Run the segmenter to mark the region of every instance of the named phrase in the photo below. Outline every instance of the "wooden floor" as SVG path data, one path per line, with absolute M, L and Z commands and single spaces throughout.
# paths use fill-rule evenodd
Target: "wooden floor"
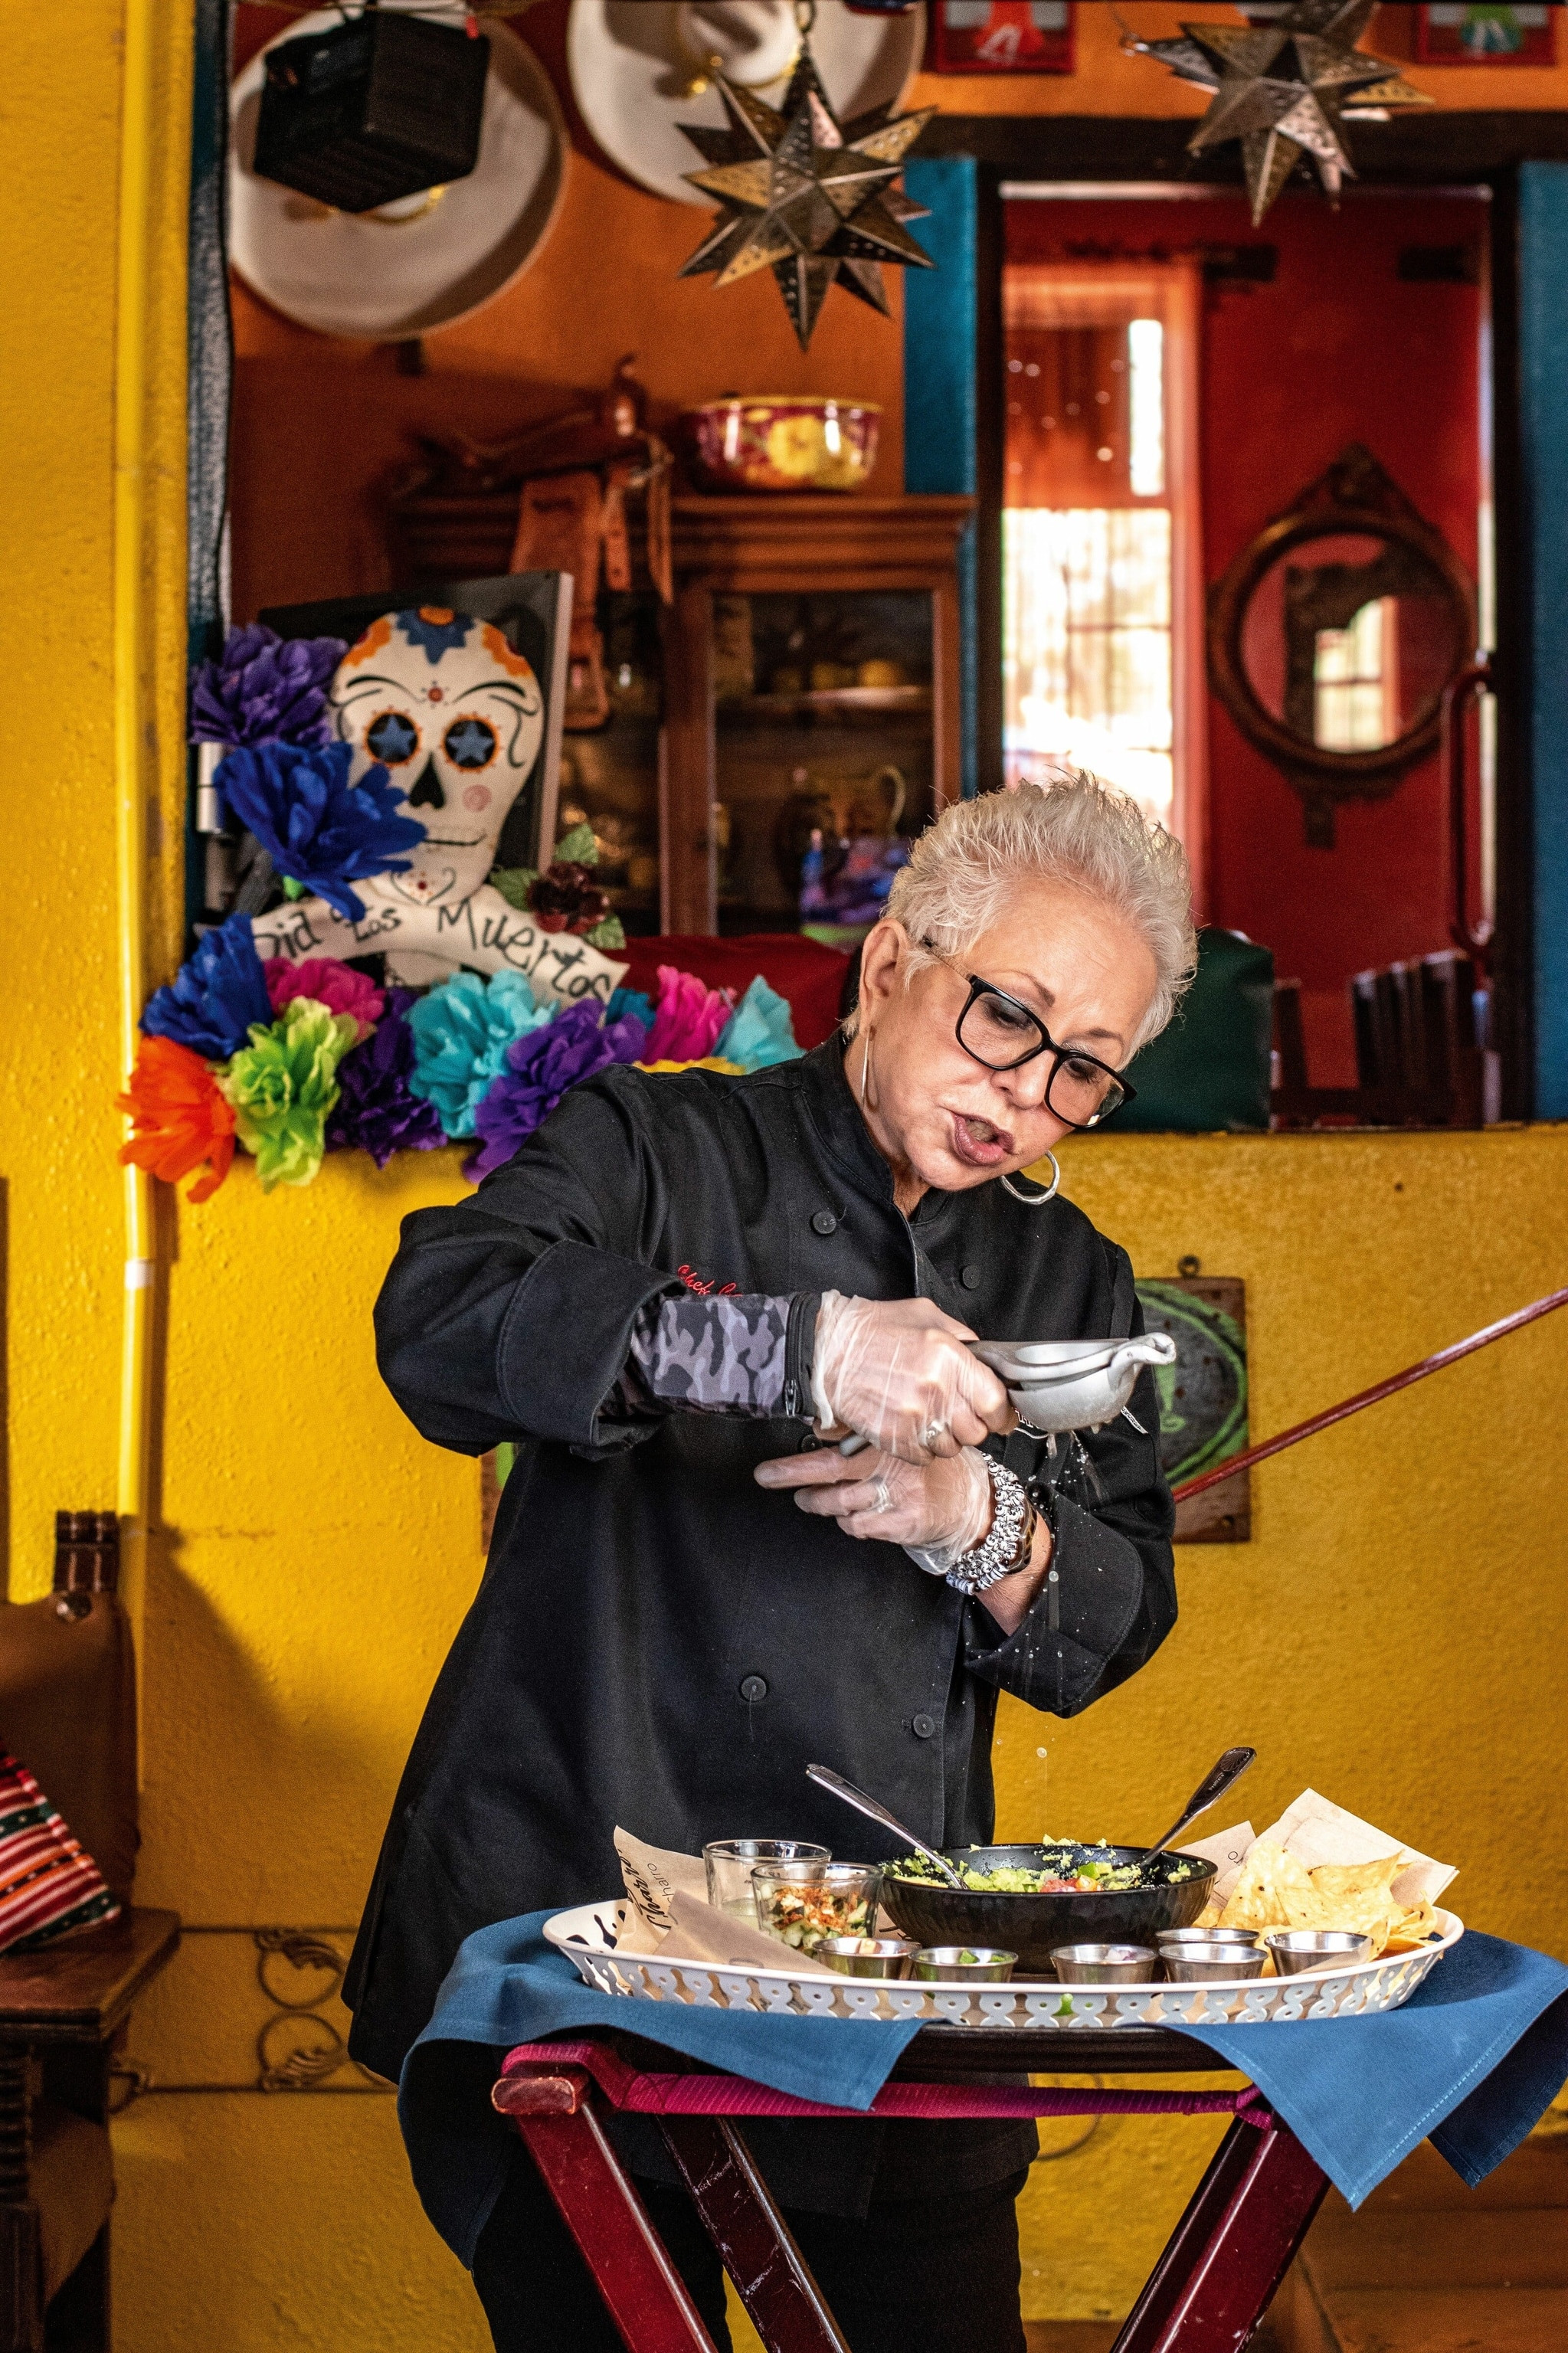
M 1272 2313 L 1286 2353 L 1563 2353 L 1568 2347 L 1568 2136 L 1530 2139 L 1477 2190 L 1467 2189 L 1429 2145 L 1424 2145 L 1353 2215 L 1332 2191 Z
M 1429 2146 L 1424 2145 L 1354 2213 L 1331 2191 L 1250 2353 L 1568 2353 L 1568 2135 L 1529 2141 L 1477 2190 L 1469 2190 Z M 1034 2322 L 1026 2327 L 1029 2353 L 1109 2353 L 1118 2328 L 1101 2322 Z
M 1109 2353 L 1121 2324 L 1095 2321 L 1038 2321 L 1024 2324 L 1028 2353 Z M 1266 2321 L 1264 2327 L 1251 2341 L 1249 2353 L 1284 2353 L 1271 2323 Z

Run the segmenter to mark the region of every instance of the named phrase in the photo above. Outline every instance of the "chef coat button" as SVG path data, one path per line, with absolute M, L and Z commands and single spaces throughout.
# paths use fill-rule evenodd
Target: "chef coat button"
M 932 1736 L 937 1728 L 935 1719 L 928 1715 L 919 1714 L 913 1718 L 912 1729 L 916 1737 L 924 1740 Z
M 972 1264 L 962 1267 L 959 1279 L 963 1288 L 972 1292 L 980 1287 L 982 1278 L 982 1271 L 980 1266 Z
M 754 1673 L 744 1677 L 739 1685 L 739 1695 L 748 1704 L 755 1704 L 766 1698 L 768 1688 L 767 1682 L 762 1676 Z
M 826 1210 L 820 1210 L 812 1215 L 810 1221 L 813 1231 L 823 1238 L 832 1235 L 836 1229 L 838 1219 L 832 1213 Z

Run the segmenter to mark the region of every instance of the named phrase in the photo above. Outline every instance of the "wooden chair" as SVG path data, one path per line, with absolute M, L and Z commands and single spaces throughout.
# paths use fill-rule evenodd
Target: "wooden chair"
M 1467 954 L 1447 950 L 1355 974 L 1349 983 L 1358 1073 L 1355 1088 L 1324 1088 L 1309 1083 L 1298 979 L 1277 981 L 1274 1000 L 1272 1124 L 1278 1129 L 1343 1124 L 1377 1126 L 1477 1127 L 1498 1118 L 1498 1057 L 1489 1048 L 1487 1029 L 1489 998 L 1476 961 Z
M 1452 949 L 1354 975 L 1350 984 L 1360 1085 L 1378 1124 L 1474 1128 L 1497 1116 L 1494 1077 L 1498 1059 L 1488 1051 L 1487 1011 L 1489 1001 L 1473 957 Z
M 1321 1089 L 1309 1084 L 1301 1005 L 1301 982 L 1297 978 L 1276 980 L 1273 1003 L 1273 1079 L 1270 1096 L 1271 1125 L 1276 1128 L 1308 1127 L 1327 1122 L 1365 1124 L 1367 1113 L 1361 1089 Z
M 0 2353 L 107 2353 L 111 2345 L 110 2220 L 114 2184 L 108 2128 L 111 2062 L 137 1996 L 170 1958 L 180 1938 L 177 1915 L 124 1905 L 120 1917 L 35 1951 L 0 1954 Z M 112 1514 L 59 1513 L 53 1593 L 46 1604 L 0 1604 L 0 1651 L 9 1647 L 7 1690 L 0 1698 L 0 1740 L 13 1747 L 87 1845 L 117 1894 L 127 1894 L 134 1851 L 135 1763 L 128 1632 L 117 1615 L 118 1525 Z

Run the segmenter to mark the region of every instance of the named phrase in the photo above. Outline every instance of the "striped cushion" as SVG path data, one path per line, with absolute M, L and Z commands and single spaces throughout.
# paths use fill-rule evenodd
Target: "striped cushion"
M 0 1749 L 0 1951 L 37 1947 L 82 1927 L 118 1917 L 121 1908 L 98 1869 L 26 1768 L 7 1753 Z

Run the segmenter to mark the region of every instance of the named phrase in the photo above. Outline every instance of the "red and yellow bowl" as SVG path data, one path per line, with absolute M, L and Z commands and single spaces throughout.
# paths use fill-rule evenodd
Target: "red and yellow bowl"
M 710 402 L 682 416 L 688 461 L 698 488 L 710 491 L 854 491 L 867 483 L 874 464 L 881 413 L 878 404 L 807 396 L 728 397 Z

